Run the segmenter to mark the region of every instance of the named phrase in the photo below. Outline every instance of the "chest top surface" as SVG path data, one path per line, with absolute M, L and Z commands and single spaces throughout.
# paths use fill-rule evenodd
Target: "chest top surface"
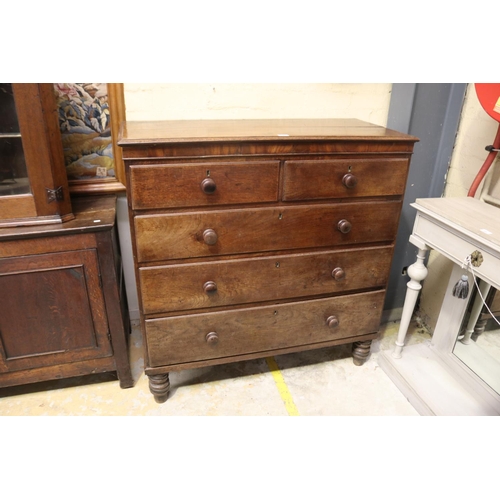
M 356 119 L 270 119 L 248 120 L 192 120 L 123 122 L 118 144 L 123 147 L 149 143 L 153 142 L 157 144 L 188 142 L 246 141 L 264 141 L 333 140 L 337 139 L 348 140 L 408 141 L 417 142 L 418 138 Z

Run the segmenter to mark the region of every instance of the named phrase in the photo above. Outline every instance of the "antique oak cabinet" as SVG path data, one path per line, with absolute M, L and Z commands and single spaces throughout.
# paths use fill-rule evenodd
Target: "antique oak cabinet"
M 416 138 L 357 120 L 298 120 L 265 120 L 133 122 L 123 123 L 120 139 L 126 168 L 129 210 L 145 348 L 145 369 L 155 401 L 165 402 L 169 391 L 169 372 L 352 342 L 354 363 L 361 364 L 369 354 L 371 340 L 377 336 L 411 155 Z
M 75 217 L 66 223 L 0 228 L 0 387 L 5 387 L 111 371 L 117 372 L 122 388 L 133 386 L 127 348 L 127 336 L 129 324 L 124 287 L 121 283 L 122 268 L 118 249 L 115 221 L 115 195 L 74 198 L 72 204 Z

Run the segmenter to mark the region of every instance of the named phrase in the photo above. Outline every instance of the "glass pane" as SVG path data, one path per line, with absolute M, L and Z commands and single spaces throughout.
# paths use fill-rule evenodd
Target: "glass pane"
M 481 282 L 478 286 L 479 290 L 474 290 L 471 294 L 469 312 L 466 316 L 453 351 L 454 354 L 496 392 L 500 394 L 500 292 L 486 283 Z
M 24 155 L 14 98 L 12 88 L 12 84 L 6 83 L 0 83 L 0 196 L 23 194 L 31 193 Z

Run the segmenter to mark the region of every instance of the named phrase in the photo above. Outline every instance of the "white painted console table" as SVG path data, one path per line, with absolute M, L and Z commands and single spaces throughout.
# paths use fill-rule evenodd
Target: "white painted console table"
M 409 282 L 398 336 L 394 351 L 382 351 L 379 356 L 379 364 L 419 413 L 423 415 L 500 415 L 500 396 L 453 353 L 468 301 L 453 296 L 453 288 L 463 274 L 468 276 L 470 298 L 475 285 L 472 270 L 481 285 L 483 293 L 490 285 L 500 290 L 500 209 L 475 199 L 468 198 L 453 198 L 417 199 L 412 206 L 418 210 L 410 242 L 418 248 L 417 261 L 408 268 Z M 421 286 L 420 282 L 428 275 L 424 260 L 428 249 L 434 249 L 455 263 L 453 268 L 436 327 L 431 341 L 404 347 L 406 334 Z M 471 255 L 478 258 L 471 264 L 462 267 L 465 260 Z M 474 304 L 472 315 L 479 314 L 478 304 Z

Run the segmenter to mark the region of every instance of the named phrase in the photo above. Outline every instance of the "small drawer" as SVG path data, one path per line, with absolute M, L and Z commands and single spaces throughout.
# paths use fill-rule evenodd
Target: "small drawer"
M 378 158 L 376 159 L 357 159 L 349 160 L 343 159 L 286 161 L 284 169 L 284 181 L 283 200 L 287 201 L 384 196 L 400 195 L 404 194 L 409 164 L 409 159 Z
M 377 332 L 383 307 L 385 290 L 338 297 L 251 308 L 157 319 L 145 320 L 145 327 L 149 367 L 159 367 L 259 352 L 264 356 L 266 351 L 324 343 L 341 339 L 354 339 L 358 336 Z
M 274 202 L 278 200 L 279 161 L 264 161 L 262 162 L 236 162 L 170 164 L 148 165 L 134 165 L 130 167 L 130 195 L 133 210 L 181 207 L 211 206 L 263 202 Z
M 137 257 L 139 262 L 149 262 L 173 259 L 238 254 L 297 249 L 332 247 L 339 245 L 366 244 L 377 242 L 392 242 L 395 238 L 401 205 L 401 201 L 383 201 L 367 203 L 346 203 L 322 205 L 306 205 L 247 209 L 217 210 L 201 212 L 185 212 L 178 214 L 163 214 L 138 216 L 134 217 Z
M 140 268 L 139 273 L 140 285 L 144 314 L 150 314 L 224 306 L 330 294 L 385 286 L 388 278 L 393 247 L 385 246 L 350 250 L 307 253 L 266 257 Z

